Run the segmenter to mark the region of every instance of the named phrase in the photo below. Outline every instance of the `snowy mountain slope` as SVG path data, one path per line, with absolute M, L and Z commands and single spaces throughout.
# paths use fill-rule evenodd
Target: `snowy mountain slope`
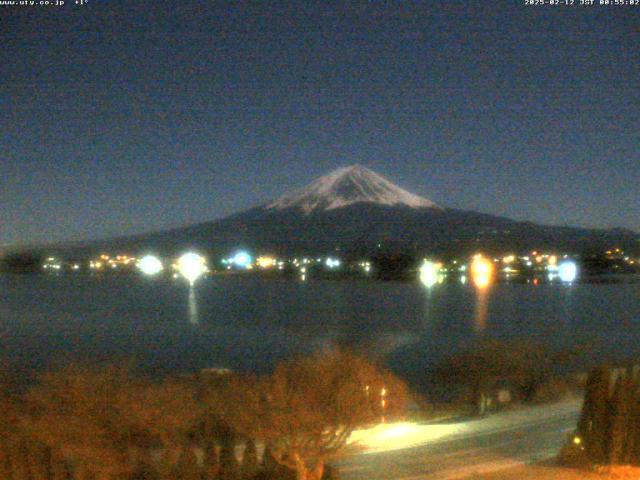
M 344 207 L 357 203 L 370 203 L 389 206 L 404 206 L 414 208 L 439 208 L 434 202 L 411 193 L 395 185 L 383 177 L 361 165 L 354 165 L 335 170 L 327 175 L 317 179 L 307 186 L 283 197 L 266 206 L 266 209 L 282 210 L 287 209 L 298 209 L 307 214 L 316 211 L 325 211 Z
M 402 253 L 410 252 L 475 253 L 480 249 L 499 252 L 547 249 L 576 252 L 601 252 L 615 245 L 625 250 L 636 250 L 640 244 L 640 235 L 632 231 L 587 229 L 563 226 L 538 225 L 483 213 L 440 207 L 429 200 L 409 193 L 364 167 L 354 166 L 340 169 L 318 179 L 309 185 L 265 206 L 256 207 L 221 219 L 159 232 L 87 242 L 47 249 L 48 254 L 83 255 L 107 251 L 143 254 L 151 251 L 167 255 L 177 255 L 190 248 L 220 256 L 226 255 L 240 248 L 286 256 L 312 253 L 350 254 L 361 257 L 387 252 Z

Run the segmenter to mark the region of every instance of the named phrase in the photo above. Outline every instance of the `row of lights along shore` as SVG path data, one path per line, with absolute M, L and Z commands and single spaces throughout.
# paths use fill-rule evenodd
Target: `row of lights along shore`
M 437 284 L 444 283 L 452 275 L 463 284 L 470 282 L 477 288 L 483 289 L 492 284 L 498 275 L 507 279 L 538 272 L 533 278 L 523 277 L 537 285 L 541 279 L 540 273 L 549 281 L 557 280 L 566 284 L 574 283 L 580 274 L 578 264 L 567 255 L 543 254 L 535 252 L 521 256 L 510 254 L 499 258 L 487 257 L 479 253 L 466 261 L 452 260 L 445 263 L 426 258 L 417 268 L 418 278 L 425 287 L 430 288 Z M 232 255 L 221 260 L 222 270 L 247 271 L 287 270 L 283 273 L 297 272 L 302 280 L 306 280 L 309 274 L 320 269 L 352 275 L 360 271 L 366 278 L 372 274 L 376 268 L 373 261 L 346 262 L 336 257 L 303 257 L 288 259 L 265 255 L 254 257 L 246 251 L 238 250 Z M 125 272 L 136 269 L 148 276 L 159 275 L 170 262 L 154 255 L 146 255 L 140 258 L 126 255 L 109 256 L 105 253 L 87 262 L 88 270 L 94 272 Z M 203 275 L 212 272 L 209 268 L 205 257 L 195 252 L 188 252 L 171 262 L 172 274 L 174 278 L 184 278 L 192 285 Z M 86 268 L 79 262 L 66 263 L 54 257 L 48 257 L 42 268 L 53 273 L 71 271 L 83 272 Z M 606 252 L 607 258 L 628 260 L 629 265 L 635 264 L 635 259 L 622 257 L 624 252 L 618 250 Z
M 192 286 L 201 275 L 208 272 L 207 262 L 205 258 L 193 252 L 189 252 L 181 256 L 176 263 L 177 270 Z M 471 276 L 476 287 L 485 288 L 489 286 L 492 280 L 495 268 L 492 262 L 478 253 L 472 259 L 470 266 Z M 558 264 L 554 261 L 548 268 L 551 279 L 555 274 L 562 282 L 569 283 L 576 281 L 578 273 L 577 264 L 571 260 L 565 260 Z M 432 287 L 442 279 L 442 263 L 437 263 L 425 259 L 420 269 L 420 280 L 427 287 Z M 148 254 L 138 262 L 138 268 L 147 275 L 155 275 L 163 271 L 163 265 L 159 258 Z M 245 252 L 240 252 L 227 262 L 247 268 L 251 265 L 251 257 Z M 339 260 L 328 259 L 327 265 L 331 267 L 339 266 Z
M 496 269 L 494 264 L 498 259 L 493 262 L 489 259 L 485 258 L 482 254 L 477 254 L 472 258 L 468 269 L 466 265 L 462 265 L 457 269 L 461 272 L 460 281 L 466 284 L 467 278 L 465 273 L 469 270 L 473 282 L 476 287 L 480 289 L 485 289 L 492 283 Z M 562 283 L 572 283 L 578 278 L 578 267 L 575 261 L 566 259 L 558 263 L 556 256 L 550 256 L 547 267 L 549 281 L 557 277 Z M 435 262 L 425 258 L 419 270 L 419 277 L 421 282 L 425 287 L 430 288 L 439 283 L 443 283 L 447 271 L 441 262 Z M 503 258 L 503 262 L 508 264 L 513 262 L 515 257 L 511 256 Z M 516 271 L 507 266 L 502 271 L 508 275 Z M 533 279 L 535 284 L 537 279 Z

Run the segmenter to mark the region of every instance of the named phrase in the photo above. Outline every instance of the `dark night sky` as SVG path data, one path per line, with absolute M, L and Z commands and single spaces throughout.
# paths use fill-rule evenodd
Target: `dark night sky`
M 213 219 L 260 204 L 339 166 L 362 163 L 411 191 L 445 205 L 547 223 L 602 227 L 621 226 L 640 230 L 640 7 L 525 7 L 524 1 L 440 2 L 374 2 L 114 1 L 92 0 L 86 7 L 0 7 L 0 245 L 105 237 L 154 230 Z

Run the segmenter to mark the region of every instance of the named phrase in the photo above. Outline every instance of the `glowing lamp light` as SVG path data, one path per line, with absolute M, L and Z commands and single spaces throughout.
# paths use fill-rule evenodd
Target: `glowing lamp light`
M 439 273 L 441 267 L 441 263 L 435 263 L 429 260 L 425 260 L 420 268 L 420 280 L 425 287 L 430 288 L 435 285 L 438 281 Z
M 147 255 L 140 259 L 137 266 L 140 271 L 146 275 L 152 276 L 157 274 L 161 272 L 164 268 L 162 262 L 155 256 L 151 255 Z
M 237 252 L 232 258 L 231 262 L 238 266 L 243 268 L 247 268 L 251 265 L 252 261 L 252 257 L 248 253 L 244 251 Z
M 325 263 L 327 267 L 332 268 L 336 268 L 340 266 L 341 264 L 340 260 L 331 258 L 327 258 Z
M 575 262 L 571 261 L 564 261 L 558 265 L 558 275 L 561 281 L 568 283 L 573 282 L 577 277 L 578 270 Z
M 474 284 L 478 288 L 483 289 L 489 286 L 491 282 L 494 269 L 493 263 L 485 258 L 481 255 L 475 255 L 471 264 L 471 273 Z
M 179 273 L 192 284 L 207 270 L 205 258 L 193 252 L 190 252 L 183 255 L 178 259 L 177 266 Z
M 264 269 L 273 267 L 277 263 L 275 258 L 266 256 L 262 256 L 257 258 L 256 263 L 259 267 Z

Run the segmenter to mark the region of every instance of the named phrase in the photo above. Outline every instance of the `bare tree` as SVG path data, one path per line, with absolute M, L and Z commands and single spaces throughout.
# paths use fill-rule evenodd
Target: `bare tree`
M 553 377 L 555 371 L 558 367 L 569 363 L 577 351 L 552 351 L 533 341 L 513 341 L 509 342 L 491 341 L 484 341 L 464 351 L 457 353 L 443 361 L 437 368 L 438 376 L 445 385 L 455 384 L 471 387 L 477 395 L 486 385 L 499 380 L 509 381 L 520 393 L 524 401 L 531 401 L 535 399 L 541 387 Z
M 108 480 L 131 475 L 141 463 L 147 462 L 152 449 L 158 449 L 162 453 L 163 465 L 176 466 L 187 434 L 199 416 L 197 405 L 187 385 L 171 380 L 156 384 L 137 379 L 131 375 L 127 368 L 112 366 L 97 368 L 73 366 L 41 375 L 38 382 L 26 395 L 28 410 L 24 416 L 23 425 L 31 437 L 49 446 L 53 453 L 72 466 L 77 478 L 92 478 Z
M 10 399 L 5 390 L 1 388 L 0 393 L 0 410 L 2 413 L 0 416 L 0 478 L 12 478 L 13 465 L 16 459 L 14 456 L 16 452 L 16 445 L 18 441 L 18 437 L 16 429 L 17 421 L 17 410 L 14 403 Z
M 121 391 L 117 401 L 122 411 L 126 413 L 131 432 L 136 432 L 138 438 L 131 438 L 133 447 L 137 457 L 134 461 L 147 462 L 152 449 L 156 448 L 160 454 L 160 471 L 166 476 L 181 462 L 181 469 L 186 465 L 191 469 L 191 450 L 187 448 L 190 441 L 189 437 L 202 415 L 201 403 L 196 400 L 192 386 L 189 382 L 176 379 L 166 379 L 159 383 L 138 381 L 132 388 Z
M 31 389 L 26 398 L 29 409 L 23 423 L 31 436 L 43 442 L 73 466 L 76 478 L 85 478 L 110 479 L 116 476 L 130 473 L 130 466 L 128 451 L 130 436 L 135 433 L 129 429 L 126 417 L 117 406 L 119 397 L 123 391 L 131 388 L 131 381 L 126 369 L 110 367 L 99 370 L 76 366 L 66 368 L 60 371 L 41 375 L 38 384 Z
M 258 380 L 253 386 L 236 382 L 228 392 L 229 402 L 249 406 L 235 419 L 231 410 L 223 411 L 222 415 L 228 423 L 247 435 L 265 441 L 277 462 L 295 471 L 299 480 L 321 480 L 325 464 L 341 452 L 354 429 L 383 419 L 403 409 L 406 401 L 406 389 L 403 383 L 390 374 L 381 371 L 365 358 L 345 351 L 338 350 L 295 359 L 281 363 L 272 375 Z

